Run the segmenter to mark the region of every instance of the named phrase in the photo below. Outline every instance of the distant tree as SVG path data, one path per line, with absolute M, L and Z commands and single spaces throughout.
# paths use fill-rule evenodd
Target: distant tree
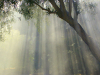
M 66 1 L 62 0 L 22 0 L 22 1 L 20 0 L 0 0 L 0 8 L 2 9 L 5 4 L 6 3 L 10 5 L 12 5 L 13 3 L 15 9 L 19 1 L 21 1 L 22 4 L 19 12 L 24 15 L 26 19 L 29 19 L 31 17 L 32 19 L 32 15 L 30 14 L 35 14 L 33 13 L 37 11 L 35 10 L 31 10 L 33 9 L 37 9 L 38 7 L 45 11 L 49 14 L 55 14 L 60 18 L 68 23 L 77 33 L 82 39 L 89 48 L 92 53 L 97 60 L 100 61 L 100 53 L 99 49 L 95 43 L 94 45 L 93 39 L 90 37 L 89 36 L 86 32 L 78 22 L 78 15 L 79 15 L 81 11 L 80 6 L 81 5 L 80 0 L 64 0 Z M 83 1 L 85 2 L 83 3 L 87 5 L 84 5 L 88 8 L 89 7 L 91 9 L 93 9 L 95 6 L 93 3 L 88 1 L 88 2 Z M 72 16 L 72 12 L 74 12 L 74 17 Z M 74 11 L 72 9 L 73 7 Z M 47 4 L 45 3 L 48 2 Z

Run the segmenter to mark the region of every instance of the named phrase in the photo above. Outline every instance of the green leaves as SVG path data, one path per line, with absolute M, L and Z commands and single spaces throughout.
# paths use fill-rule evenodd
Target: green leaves
M 0 12 L 0 41 L 5 41 L 5 36 L 8 34 L 10 34 L 11 28 L 12 27 L 11 24 L 14 20 L 13 13 L 14 12 L 10 10 L 10 9 L 9 7 L 9 11 L 6 11 L 4 10 Z
M 19 10 L 18 9 L 19 13 L 23 14 L 23 15 L 25 18 L 27 20 L 31 18 L 32 18 L 33 13 L 34 11 L 33 12 L 33 8 L 34 7 L 30 6 L 31 5 L 25 2 L 22 2 L 22 3 Z

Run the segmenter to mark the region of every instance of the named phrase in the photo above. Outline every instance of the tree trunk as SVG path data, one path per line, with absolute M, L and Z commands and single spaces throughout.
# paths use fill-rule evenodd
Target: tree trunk
M 87 45 L 89 48 L 91 52 L 98 61 L 100 62 L 100 51 L 98 47 L 93 41 L 93 39 L 89 36 L 87 34 L 78 22 L 74 21 L 75 20 L 71 18 L 69 22 L 69 24 L 73 29 L 74 27 L 74 29 L 77 33 Z M 67 22 L 68 24 L 68 20 L 64 20 Z
M 74 29 L 77 33 L 87 45 L 92 53 L 96 59 L 100 62 L 100 52 L 98 46 L 93 42 L 92 38 L 87 35 L 87 34 L 81 26 L 77 21 L 78 20 L 74 21 L 76 20 L 74 19 L 70 16 L 68 11 L 66 9 L 63 2 L 61 3 L 60 1 L 60 3 L 63 7 L 62 6 L 63 10 L 60 9 L 56 4 L 54 0 L 49 0 L 49 1 L 57 12 L 57 14 L 59 17 L 60 18 L 67 22 L 68 24 L 69 22 L 69 24 L 73 29 L 74 27 Z M 63 0 L 59 0 L 61 1 Z M 78 1 L 79 0 L 77 0 L 77 1 Z M 75 15 L 76 15 L 76 14 L 75 13 Z M 77 14 L 77 16 L 78 16 L 78 15 Z

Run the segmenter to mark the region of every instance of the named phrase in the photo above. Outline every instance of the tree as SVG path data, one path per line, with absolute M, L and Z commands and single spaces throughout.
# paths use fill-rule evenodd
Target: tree
M 79 12 L 80 14 L 79 5 L 79 0 L 70 0 L 65 2 L 62 0 L 58 0 L 58 2 L 60 5 L 57 5 L 57 2 L 53 1 L 55 0 L 48 0 L 52 5 L 54 9 L 50 10 L 50 8 L 42 8 L 44 7 L 39 4 L 43 2 L 44 3 L 47 1 L 41 1 L 37 0 L 39 1 L 33 0 L 27 0 L 29 1 L 23 0 L 27 2 L 25 3 L 29 3 L 30 5 L 35 4 L 43 10 L 44 10 L 48 12 L 48 14 L 55 14 L 60 18 L 67 22 L 77 33 L 79 35 L 89 48 L 92 53 L 97 60 L 100 61 L 99 49 L 95 43 L 94 45 L 93 39 L 90 37 L 89 36 L 78 22 L 77 20 L 78 18 Z M 74 19 L 71 14 L 72 13 L 72 9 L 73 8 L 74 8 Z M 91 9 L 92 8 L 94 7 L 93 4 L 90 3 L 89 5 Z M 68 3 L 69 7 L 66 8 L 65 3 Z M 74 6 L 72 7 L 72 3 L 73 5 Z M 69 10 L 66 9 L 69 8 Z
M 30 7 L 27 9 L 25 7 L 21 8 L 21 11 L 18 11 L 26 16 L 25 14 L 28 14 L 27 18 L 28 16 L 29 18 L 30 14 L 35 13 L 31 11 L 30 13 L 30 10 L 33 9 L 37 8 L 37 6 L 48 13 L 49 14 L 55 14 L 60 18 L 68 23 L 77 33 L 82 39 L 89 48 L 92 53 L 97 60 L 100 61 L 100 53 L 99 49 L 95 43 L 94 44 L 93 40 L 86 32 L 78 22 L 78 15 L 80 14 L 79 5 L 80 4 L 79 0 L 64 0 L 66 1 L 60 0 L 48 0 L 49 4 L 50 2 L 49 6 L 50 6 L 52 5 L 52 10 L 50 7 L 44 8 L 44 4 L 47 6 L 49 5 L 46 5 L 45 2 L 47 2 L 47 0 L 23 0 L 22 3 L 22 4 L 24 3 L 26 7 Z M 3 8 L 4 4 L 4 3 L 8 3 L 9 5 L 14 4 L 14 8 L 16 8 L 17 3 L 18 5 L 18 0 L 5 0 L 1 0 L 1 4 L 0 4 L 1 6 L 0 7 Z M 72 17 L 72 7 L 74 10 L 74 17 Z M 94 7 L 93 4 L 92 5 L 90 2 L 89 7 L 92 8 Z M 67 8 L 66 6 L 67 4 Z M 73 8 L 72 6 L 73 4 Z M 19 0 L 20 1 L 22 0 Z

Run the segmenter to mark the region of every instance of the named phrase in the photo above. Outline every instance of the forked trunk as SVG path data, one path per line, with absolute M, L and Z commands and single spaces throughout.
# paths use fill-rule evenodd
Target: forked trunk
M 52 5 L 57 12 L 57 15 L 60 16 L 58 17 L 62 19 L 68 23 L 69 23 L 69 24 L 73 29 L 74 27 L 74 29 L 77 33 L 87 45 L 89 48 L 91 52 L 98 61 L 100 62 L 100 51 L 97 45 L 94 43 L 92 38 L 87 35 L 87 34 L 81 26 L 77 21 L 77 16 L 78 16 L 77 11 L 77 9 L 75 9 L 75 14 L 74 14 L 76 17 L 74 17 L 74 19 L 70 16 L 68 11 L 67 11 L 63 2 L 61 1 L 63 0 L 59 0 L 61 5 L 63 9 L 62 11 L 56 4 L 54 0 L 49 0 Z M 76 0 L 77 2 L 79 1 L 77 0 Z M 74 7 L 75 7 L 75 6 L 74 5 Z

